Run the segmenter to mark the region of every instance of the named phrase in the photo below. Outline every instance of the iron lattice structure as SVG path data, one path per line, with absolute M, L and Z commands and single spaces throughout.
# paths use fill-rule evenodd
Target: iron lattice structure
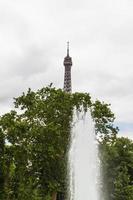
M 63 88 L 65 92 L 70 92 L 71 94 L 72 90 L 71 77 L 71 71 L 72 63 L 72 59 L 69 55 L 69 41 L 67 44 L 67 55 L 64 59 L 65 72 L 64 75 L 64 88 Z

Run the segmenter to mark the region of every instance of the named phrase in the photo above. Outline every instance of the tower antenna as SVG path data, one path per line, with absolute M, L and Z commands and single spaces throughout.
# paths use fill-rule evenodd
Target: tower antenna
M 67 57 L 69 57 L 69 42 L 67 42 Z

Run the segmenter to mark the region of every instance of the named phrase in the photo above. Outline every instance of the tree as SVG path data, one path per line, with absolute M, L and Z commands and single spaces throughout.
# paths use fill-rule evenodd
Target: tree
M 4 198 L 4 158 L 5 148 L 5 144 L 4 135 L 2 131 L 0 129 L 0 197 L 3 198 Z
M 117 138 L 113 139 L 108 142 L 103 141 L 100 145 L 101 151 L 101 160 L 103 171 L 103 181 L 105 184 L 103 187 L 103 196 L 105 196 L 105 200 L 129 200 L 133 199 L 133 141 L 123 137 L 121 138 Z
M 27 93 L 23 93 L 21 97 L 15 98 L 15 109 L 1 117 L 0 122 L 0 133 L 3 140 L 3 148 L 4 150 L 2 154 L 4 158 L 1 167 L 4 166 L 3 189 L 0 193 L 5 193 L 4 200 L 22 200 L 26 199 L 35 200 L 47 200 L 56 192 L 64 191 L 66 186 L 67 155 L 70 139 L 71 124 L 73 116 L 73 109 L 75 108 L 79 111 L 84 110 L 85 113 L 89 108 L 95 123 L 96 133 L 99 134 L 101 139 L 105 140 L 117 134 L 117 128 L 114 128 L 113 123 L 114 119 L 114 115 L 111 111 L 108 104 L 102 103 L 99 101 L 93 102 L 89 94 L 87 93 L 77 93 L 71 94 L 63 92 L 61 89 L 56 90 L 50 86 L 34 92 L 29 89 Z

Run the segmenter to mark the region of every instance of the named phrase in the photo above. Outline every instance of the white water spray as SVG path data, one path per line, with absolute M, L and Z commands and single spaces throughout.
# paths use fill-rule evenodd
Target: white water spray
M 98 178 L 99 170 L 97 164 L 98 166 L 98 156 L 97 145 L 95 136 L 94 127 L 90 113 L 88 112 L 85 114 L 82 112 L 77 115 L 78 114 L 74 114 L 74 124 L 72 129 L 71 138 L 71 143 L 69 153 L 69 189 L 68 193 L 69 196 L 69 200 L 99 200 L 98 189 L 97 187 L 98 183 Z

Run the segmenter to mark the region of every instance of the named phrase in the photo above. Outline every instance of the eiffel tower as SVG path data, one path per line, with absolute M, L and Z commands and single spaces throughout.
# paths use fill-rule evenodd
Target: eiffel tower
M 69 55 L 69 42 L 67 42 L 67 55 L 64 59 L 65 72 L 64 75 L 64 86 L 63 90 L 66 92 L 72 93 L 70 92 L 72 92 L 71 77 L 71 73 L 72 59 Z

